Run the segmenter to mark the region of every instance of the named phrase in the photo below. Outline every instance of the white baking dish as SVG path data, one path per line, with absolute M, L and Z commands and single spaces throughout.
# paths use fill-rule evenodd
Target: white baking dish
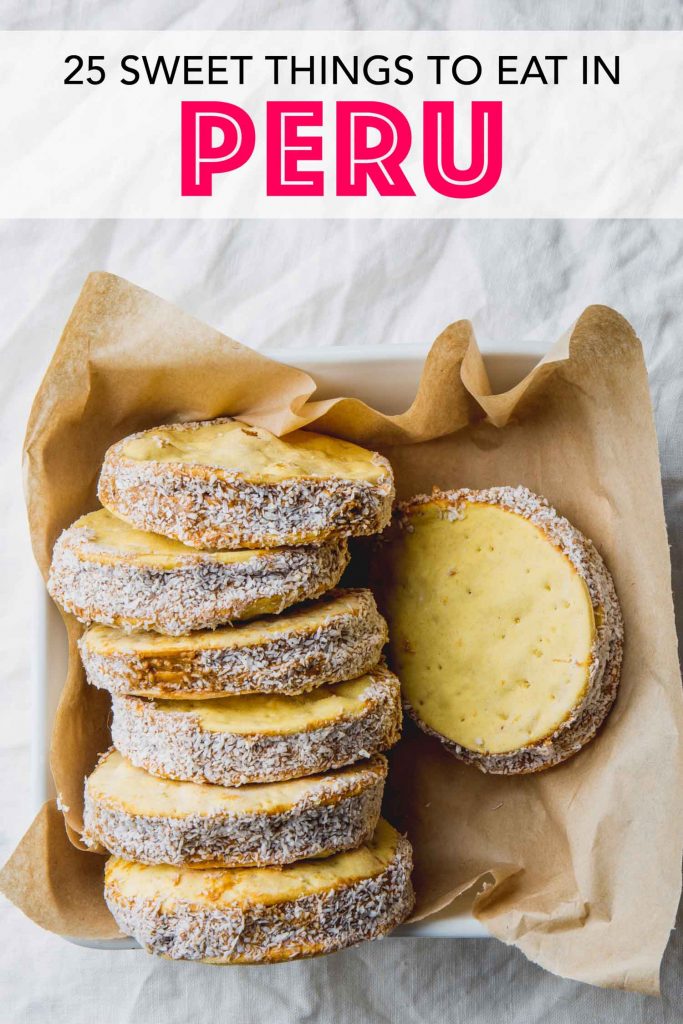
M 362 399 L 383 412 L 394 414 L 407 409 L 414 398 L 426 351 L 416 347 L 369 346 L 363 349 L 333 348 L 268 351 L 268 355 L 309 372 L 317 382 L 316 398 L 350 395 Z M 67 662 L 66 636 L 58 611 L 47 595 L 43 582 L 39 579 L 37 598 L 36 640 L 33 679 L 34 685 L 33 784 L 32 789 L 35 808 L 56 795 L 49 767 L 49 743 L 56 708 L 66 672 Z M 427 920 L 400 928 L 394 935 L 413 937 L 473 938 L 487 936 L 485 930 L 467 911 L 469 901 L 466 895 Z M 538 357 L 526 354 L 491 354 L 484 357 L 494 393 L 501 392 L 514 385 L 531 369 Z M 133 940 L 123 939 L 110 942 L 76 941 L 83 945 L 99 948 L 130 948 L 137 945 Z

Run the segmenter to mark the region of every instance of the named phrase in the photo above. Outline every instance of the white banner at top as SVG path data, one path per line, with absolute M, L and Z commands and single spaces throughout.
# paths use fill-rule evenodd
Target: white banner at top
M 83 32 L 0 32 L 0 216 L 7 218 L 247 218 L 385 217 L 566 218 L 683 217 L 683 32 Z

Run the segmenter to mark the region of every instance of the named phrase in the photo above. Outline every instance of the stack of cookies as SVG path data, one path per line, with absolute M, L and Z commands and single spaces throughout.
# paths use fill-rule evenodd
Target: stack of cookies
M 219 963 L 273 962 L 325 953 L 386 934 L 406 917 L 413 904 L 409 842 L 379 817 L 387 766 L 383 752 L 399 740 L 401 721 L 400 683 L 380 660 L 388 631 L 369 590 L 335 589 L 348 562 L 347 537 L 374 534 L 388 524 L 394 492 L 391 468 L 383 457 L 346 442 L 302 430 L 281 438 L 232 419 L 160 427 L 124 439 L 107 451 L 98 487 L 103 509 L 82 517 L 61 535 L 55 547 L 49 583 L 51 596 L 88 626 L 79 643 L 89 683 L 111 691 L 113 749 L 103 756 L 85 786 L 84 838 L 91 847 L 111 852 L 105 873 L 105 898 L 119 926 L 153 953 Z

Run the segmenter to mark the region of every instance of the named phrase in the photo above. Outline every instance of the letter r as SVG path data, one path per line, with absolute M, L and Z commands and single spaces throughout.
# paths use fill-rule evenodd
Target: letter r
M 415 194 L 401 166 L 410 149 L 411 143 L 410 123 L 400 110 L 387 103 L 371 101 L 364 102 L 338 101 L 337 106 L 337 196 L 364 196 L 368 194 L 368 182 L 371 181 L 381 196 L 411 196 Z M 370 138 L 371 130 L 375 133 L 377 140 L 374 144 Z

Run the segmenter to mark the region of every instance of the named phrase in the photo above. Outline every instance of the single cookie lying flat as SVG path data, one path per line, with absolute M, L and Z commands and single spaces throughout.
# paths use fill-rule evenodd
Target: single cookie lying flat
M 324 954 L 386 935 L 409 915 L 414 899 L 410 878 L 413 857 L 409 842 L 382 819 L 368 845 L 324 859 L 300 862 L 280 868 L 226 869 L 182 869 L 167 865 L 148 866 L 113 858 L 105 866 L 105 900 L 119 927 L 151 952 L 173 959 L 199 960 L 221 964 L 272 963 Z
M 378 664 L 388 631 L 369 590 L 335 590 L 324 597 L 276 616 L 173 638 L 147 632 L 127 632 L 122 629 L 98 625 L 89 628 L 78 643 L 89 682 L 114 693 L 130 693 L 143 696 L 207 698 L 228 694 L 264 693 L 295 694 L 306 692 L 320 685 L 356 678 Z
M 615 699 L 619 680 L 623 640 L 622 618 L 612 579 L 594 545 L 542 499 L 523 488 L 498 487 L 480 491 L 465 490 L 435 493 L 400 504 L 390 540 L 379 545 L 376 572 L 380 604 L 388 619 L 390 631 L 390 663 L 400 675 L 407 706 L 420 727 L 438 737 L 455 756 L 487 772 L 506 774 L 537 771 L 563 761 L 593 738 Z
M 97 491 L 103 505 L 136 527 L 177 539 L 188 545 L 205 549 L 232 549 L 285 546 L 317 543 L 327 538 L 366 535 L 380 531 L 389 521 L 394 492 L 392 469 L 384 457 L 348 442 L 307 431 L 296 431 L 279 439 L 267 430 L 227 418 L 210 421 L 162 426 L 127 437 L 107 450 Z
M 112 698 L 113 717 L 112 736 L 115 747 L 135 765 L 165 778 L 232 786 L 297 778 L 338 768 L 393 746 L 399 740 L 402 718 L 399 680 L 381 665 L 365 676 L 334 685 L 321 687 L 301 696 L 248 695 L 197 701 L 151 699 L 114 694 Z
M 104 509 L 83 516 L 61 534 L 54 548 L 48 588 L 53 599 L 83 622 L 96 622 L 132 630 L 151 630 L 174 635 L 280 611 L 299 601 L 319 596 L 337 584 L 349 559 L 346 541 L 332 540 L 322 545 L 270 550 L 198 552 L 172 540 L 132 528 Z
M 301 859 L 328 855 L 356 847 L 370 839 L 377 825 L 388 764 L 382 755 L 330 773 L 284 782 L 234 788 L 160 779 L 134 766 L 114 750 L 104 755 L 85 784 L 84 840 L 93 847 L 101 846 L 117 856 L 140 863 L 230 867 L 287 864 Z

